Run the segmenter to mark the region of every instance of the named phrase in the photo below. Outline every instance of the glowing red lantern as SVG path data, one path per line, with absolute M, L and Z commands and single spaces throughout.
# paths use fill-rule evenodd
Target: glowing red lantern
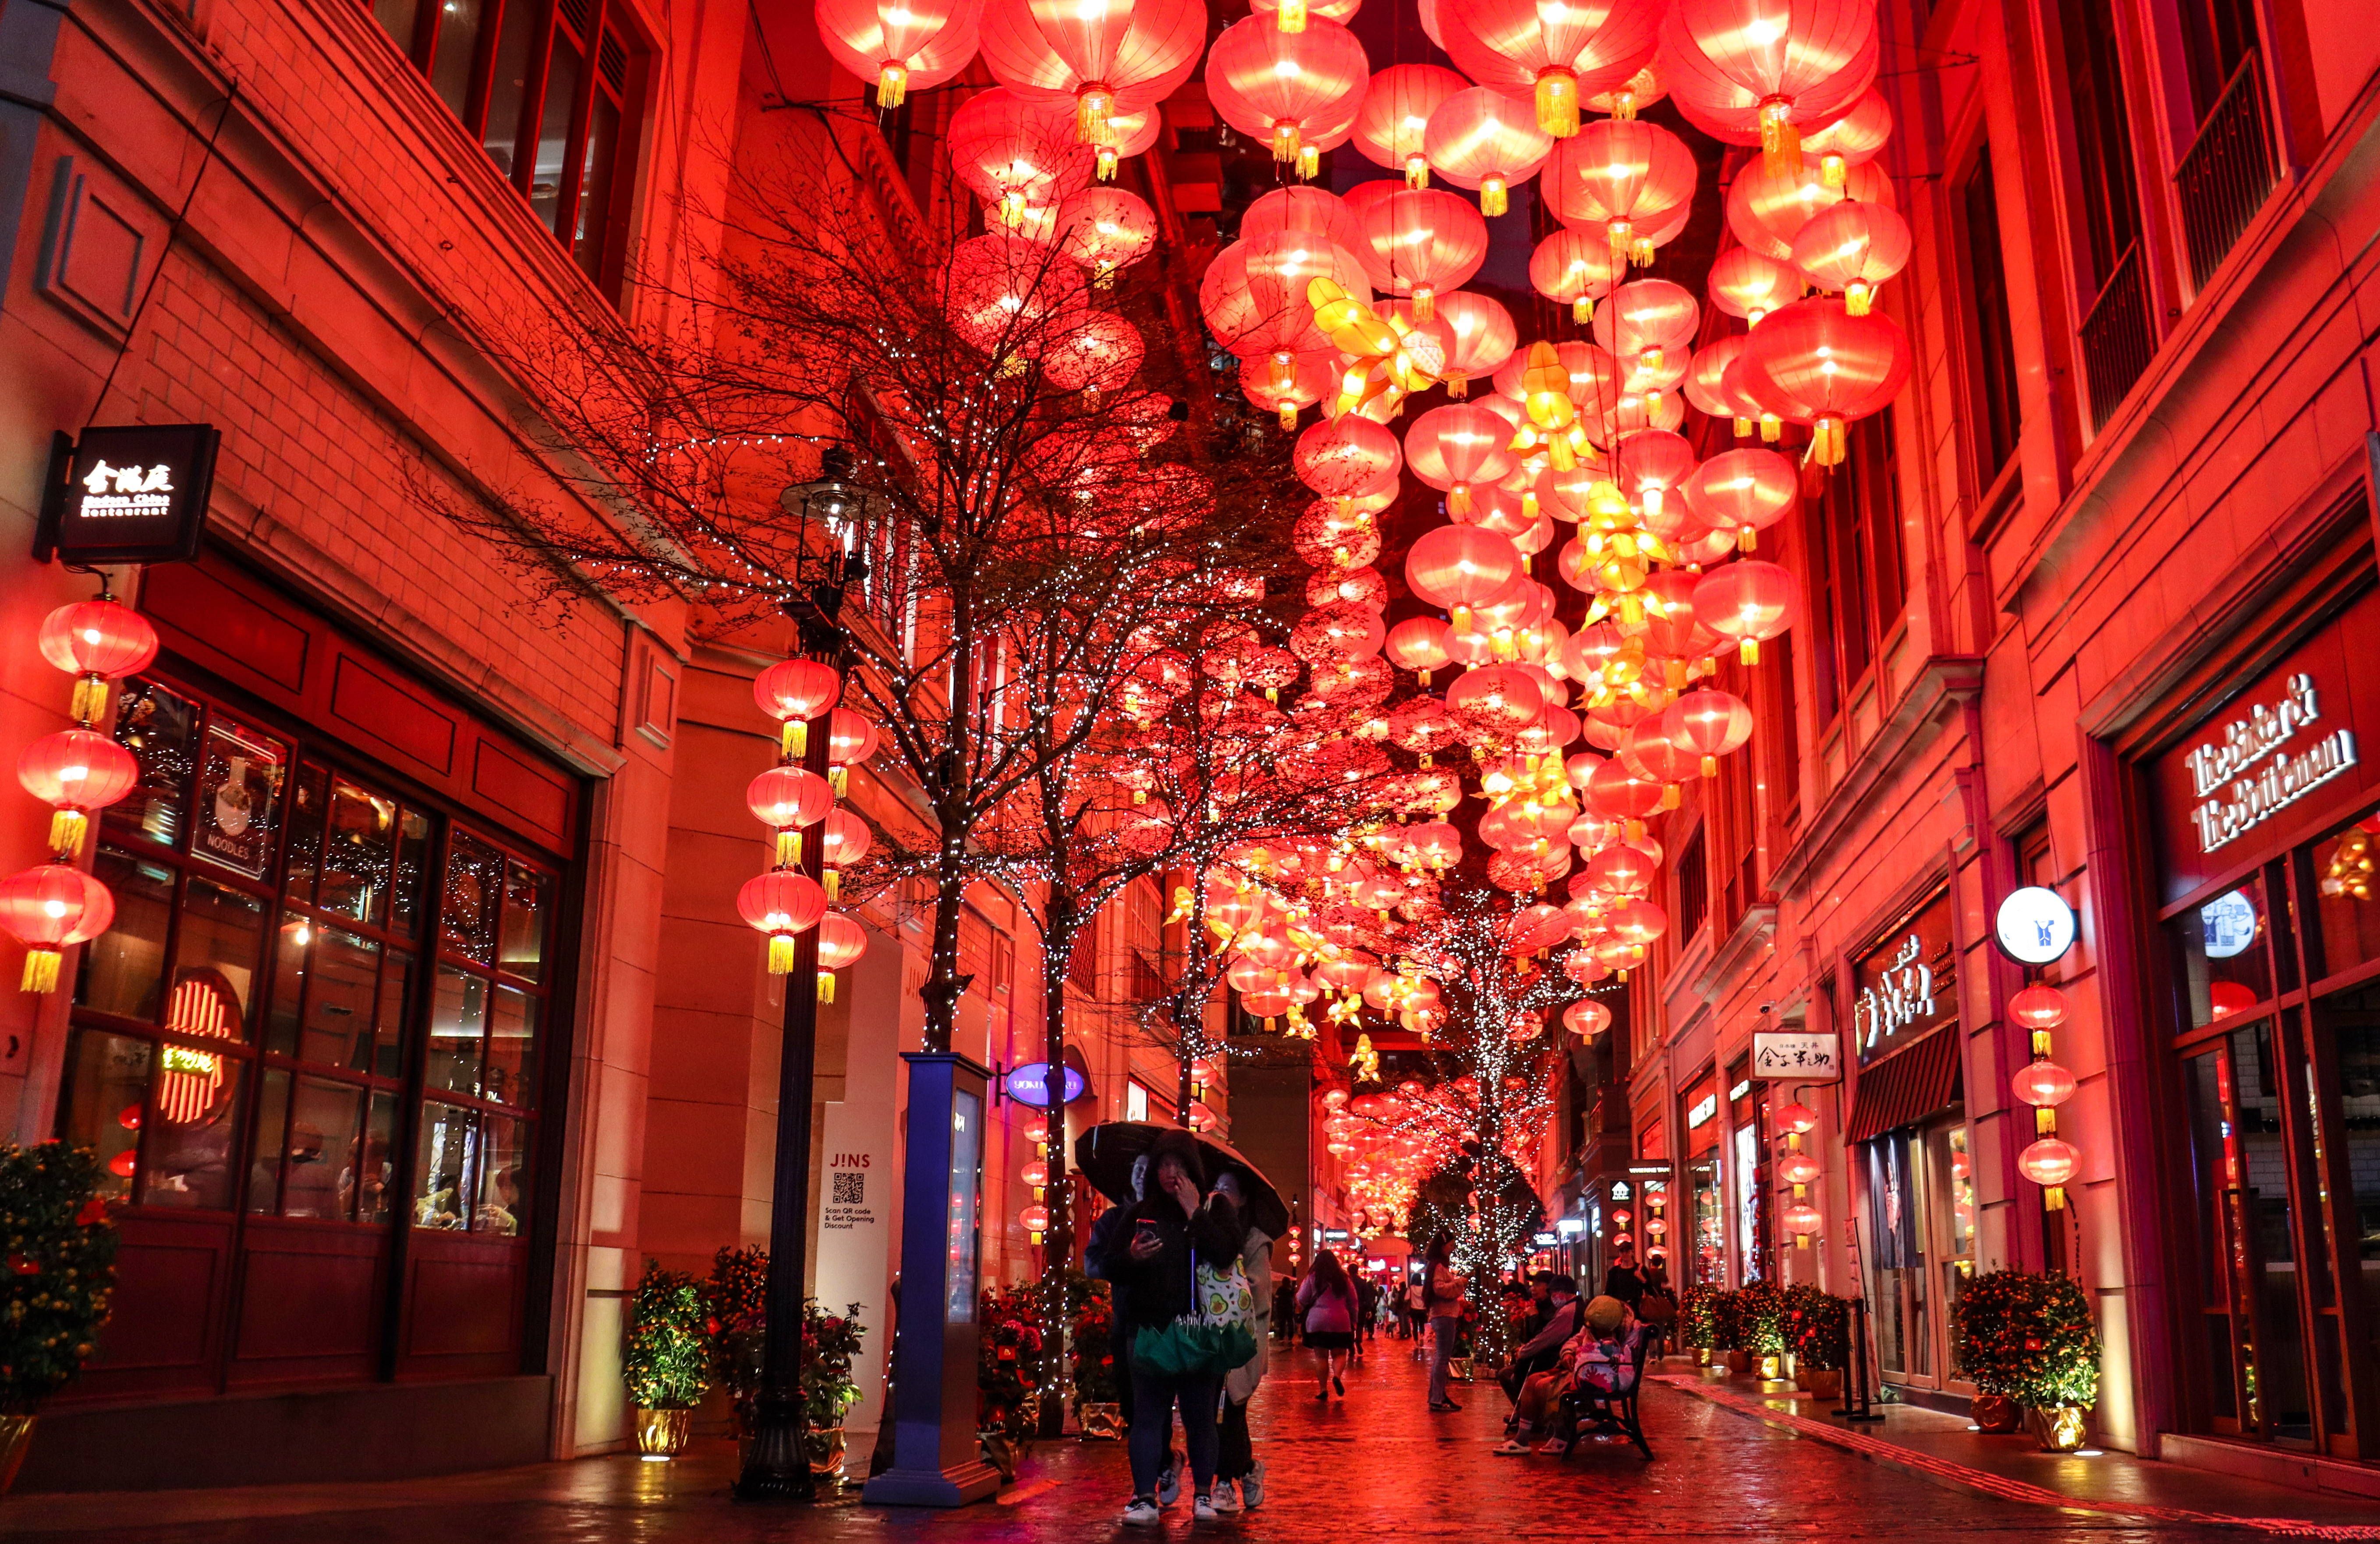
M 1077 267 L 1040 243 L 996 231 L 961 242 L 953 249 L 945 272 L 943 306 L 956 331 L 970 346 L 1006 363 L 1038 358 L 1084 308 L 1085 279 Z
M 1041 1202 L 1032 1202 L 1020 1209 L 1019 1222 L 1031 1234 L 1031 1242 L 1038 1244 L 1050 1226 L 1050 1213 L 1049 1207 Z
M 1813 217 L 1792 239 L 1793 264 L 1819 289 L 1841 292 L 1849 314 L 1859 317 L 1869 312 L 1876 288 L 1903 270 L 1912 251 L 1912 237 L 1907 223 L 1890 205 L 1846 201 Z
M 1468 201 L 1445 190 L 1401 188 L 1374 200 L 1365 206 L 1361 216 L 1370 255 L 1364 261 L 1374 289 L 1413 299 L 1415 316 L 1427 322 L 1434 315 L 1436 295 L 1462 287 L 1478 271 L 1488 249 L 1488 232 L 1482 216 Z
M 1304 184 L 1292 184 L 1270 190 L 1253 201 L 1240 220 L 1239 234 L 1243 240 L 1280 231 L 1297 231 L 1320 236 L 1352 254 L 1361 252 L 1366 243 L 1359 217 L 1343 198 L 1325 188 Z
M 1733 752 L 1748 741 L 1754 726 L 1752 711 L 1741 699 L 1722 690 L 1706 688 L 1683 694 L 1668 711 L 1674 716 L 1676 738 L 1685 749 L 1701 757 L 1704 776 L 1715 775 L 1717 757 Z
M 1337 394 L 1341 377 L 1341 357 L 1335 349 L 1324 349 L 1280 356 L 1261 368 L 1246 368 L 1238 372 L 1243 391 L 1253 405 L 1276 413 L 1282 431 L 1296 429 L 1301 410 Z
M 1574 322 L 1585 322 L 1592 318 L 1596 301 L 1610 293 L 1623 270 L 1604 239 L 1567 226 L 1548 236 L 1533 250 L 1529 269 L 1531 283 L 1538 293 L 1558 303 L 1572 305 Z
M 2058 989 L 2046 984 L 2035 984 L 2022 989 L 2011 997 L 2008 1005 L 2010 1015 L 2018 1023 L 2035 1032 L 2052 1029 L 2064 1021 L 2068 1012 L 2068 1000 Z
M 1747 245 L 1730 248 L 1712 263 L 1706 289 L 1714 305 L 1724 313 L 1742 318 L 1755 326 L 1767 315 L 1802 298 L 1804 286 L 1802 273 L 1794 265 Z
M 1609 1027 L 1613 1017 L 1610 1011 L 1602 1002 L 1593 999 L 1584 999 L 1567 1005 L 1562 1014 L 1565 1028 L 1583 1037 L 1590 1037 Z
M 858 923 L 843 913 L 827 911 L 818 920 L 818 967 L 817 997 L 820 1003 L 833 1003 L 835 996 L 833 971 L 855 963 L 865 954 L 868 942 L 865 932 Z
M 1820 157 L 1822 180 L 1832 186 L 1843 185 L 1849 167 L 1864 164 L 1877 155 L 1889 138 L 1893 121 L 1890 107 L 1880 91 L 1872 86 L 1844 115 L 1803 138 L 1803 155 Z
M 1431 325 L 1447 333 L 1450 341 L 1440 376 L 1451 398 L 1467 397 L 1470 380 L 1491 374 L 1511 357 L 1517 344 L 1517 332 L 1512 318 L 1500 302 L 1467 290 L 1438 296 L 1435 302 L 1437 319 Z
M 1714 632 L 1737 639 L 1745 663 L 1757 663 L 1757 643 L 1780 635 L 1791 626 L 1797 605 L 1797 591 L 1791 574 L 1779 565 L 1744 558 L 1704 575 L 1694 592 L 1696 616 Z
M 1014 228 L 1023 225 L 1027 210 L 1050 208 L 1092 183 L 1094 165 L 1092 155 L 1075 138 L 1062 105 L 998 87 L 978 93 L 961 104 L 953 115 L 946 135 L 953 169 L 963 181 L 993 209 L 1000 223 Z
M 56 988 L 63 948 L 100 936 L 112 923 L 115 910 L 112 895 L 103 882 L 65 862 L 55 862 L 19 872 L 0 882 L 0 927 L 29 949 L 20 983 L 23 991 L 43 994 Z
M 1644 279 L 1619 286 L 1592 320 L 1596 339 L 1623 363 L 1656 371 L 1663 370 L 1665 350 L 1682 350 L 1691 341 L 1700 323 L 1700 307 L 1691 291 L 1668 280 Z
M 2035 1108 L 2053 1108 L 2067 1102 L 2078 1089 L 2078 1081 L 2070 1071 L 2051 1061 L 2037 1060 L 2022 1068 L 2011 1078 L 2012 1091 L 2021 1102 Z
M 1771 174 L 1757 160 L 1741 168 L 1727 191 L 1725 209 L 1730 229 L 1742 244 L 1780 261 L 1791 261 L 1791 242 L 1811 218 L 1848 198 L 1865 202 L 1893 204 L 1896 196 L 1889 176 L 1875 164 L 1852 167 L 1841 186 L 1827 183 L 1815 168 Z
M 747 784 L 747 805 L 757 820 L 779 832 L 775 863 L 788 865 L 799 860 L 798 831 L 823 820 L 833 808 L 834 793 L 826 779 L 797 765 L 779 765 L 764 770 Z
M 887 108 L 901 106 L 908 90 L 936 87 L 960 73 L 976 54 L 982 0 L 816 0 L 816 18 L 820 38 L 834 60 L 858 78 L 874 83 L 876 105 Z
M 1372 490 L 1397 475 L 1404 457 L 1395 433 L 1382 424 L 1351 412 L 1334 419 L 1315 423 L 1301 433 L 1293 450 L 1293 465 L 1301 481 L 1327 498 L 1346 499 Z M 1370 524 L 1368 516 L 1360 523 Z
M 1450 525 L 1425 532 L 1408 550 L 1404 572 L 1409 587 L 1427 602 L 1449 608 L 1457 630 L 1468 626 L 1470 607 L 1496 598 L 1522 571 L 1521 555 L 1510 538 L 1474 526 Z
M 1752 336 L 1741 364 L 1745 386 L 1755 399 L 1782 416 L 1813 424 L 1812 458 L 1822 465 L 1838 465 L 1844 456 L 1844 436 L 1848 420 L 1870 415 L 1890 403 L 1907 379 L 1912 362 L 1908 340 L 1898 323 L 1883 313 L 1852 316 L 1840 300 L 1815 298 L 1795 303 L 1772 315 Z
M 1429 685 L 1430 674 L 1452 663 L 1448 641 L 1452 629 L 1447 622 L 1435 617 L 1422 616 L 1403 620 L 1389 630 L 1385 645 L 1388 657 L 1400 667 L 1416 672 L 1423 686 Z
M 2047 1188 L 2060 1187 L 2068 1183 L 2079 1169 L 2082 1154 L 2074 1146 L 2054 1137 L 2046 1137 L 2033 1142 L 2021 1152 L 2018 1159 L 2019 1171 L 2031 1182 Z
M 1512 433 L 1507 421 L 1488 407 L 1454 402 L 1422 414 L 1408 430 L 1405 439 L 1406 464 L 1420 480 L 1448 493 L 1448 509 L 1459 519 L 1472 511 L 1472 485 L 1493 483 L 1512 471 L 1515 460 L 1508 445 Z
M 1404 174 L 1408 187 L 1427 187 L 1427 127 L 1439 103 L 1467 88 L 1468 82 L 1452 70 L 1428 64 L 1394 65 L 1374 75 L 1353 126 L 1353 140 L 1362 154 L 1378 165 Z
M 1698 176 L 1694 152 L 1673 133 L 1648 121 L 1605 119 L 1590 123 L 1556 150 L 1547 164 L 1543 183 L 1550 207 L 1565 225 L 1602 234 L 1614 261 L 1650 261 L 1658 235 L 1674 232 L 1679 215 L 1690 207 Z
M 1771 1112 L 1772 1122 L 1780 1129 L 1797 1136 L 1805 1135 L 1815 1128 L 1819 1122 L 1816 1112 L 1804 1104 L 1795 1101 L 1775 1108 Z
M 1673 99 L 1688 119 L 1725 143 L 1761 146 L 1772 164 L 1799 166 L 1801 134 L 1845 114 L 1874 79 L 1878 52 L 1876 8 L 1872 0 L 1676 0 L 1660 30 L 1661 57 Z
M 866 821 L 854 812 L 838 807 L 827 814 L 823 832 L 822 884 L 830 901 L 839 897 L 839 871 L 862 859 L 872 846 L 872 834 Z
M 1823 1217 L 1816 1208 L 1806 1201 L 1796 1201 L 1786 1205 L 1779 1217 L 1788 1231 L 1796 1236 L 1798 1242 L 1818 1232 L 1823 1224 Z
M 87 729 L 75 728 L 53 733 L 31 742 L 20 755 L 17 771 L 21 784 L 35 797 L 55 808 L 48 841 L 53 852 L 68 857 L 79 852 L 91 811 L 114 804 L 129 793 L 139 781 L 140 768 L 132 754 L 110 737 Z
M 1096 186 L 1070 198 L 1060 209 L 1058 239 L 1062 252 L 1089 272 L 1095 287 L 1108 287 L 1116 273 L 1144 259 L 1155 247 L 1158 230 L 1157 216 L 1149 205 L 1136 195 L 1121 188 Z
M 1284 29 L 1267 17 L 1252 14 L 1228 26 L 1210 47 L 1205 82 L 1216 111 L 1236 129 L 1269 143 L 1275 161 L 1296 164 L 1307 140 L 1345 128 L 1353 117 L 1368 80 L 1368 64 L 1362 45 L 1343 25 L 1318 18 L 1297 31 Z
M 1479 191 L 1482 214 L 1491 217 L 1506 213 L 1509 189 L 1536 174 L 1554 147 L 1554 140 L 1504 93 L 1484 85 L 1463 90 L 1442 102 L 1431 116 L 1425 137 L 1426 156 L 1432 169 L 1455 185 Z
M 984 61 L 999 82 L 1027 94 L 1071 100 L 1075 104 L 1077 139 L 1097 145 L 1115 142 L 1117 116 L 1160 103 L 1196 70 L 1204 43 L 1207 16 L 1203 0 L 1087 0 L 1075 6 L 1026 0 L 988 0 L 982 20 L 980 49 Z
M 144 616 L 112 599 L 104 597 L 58 607 L 46 615 L 37 630 L 37 648 L 49 663 L 78 677 L 71 708 L 72 717 L 82 725 L 95 722 L 105 710 L 106 682 L 143 670 L 154 659 L 160 644 L 154 628 Z
M 1363 258 L 1310 231 L 1279 227 L 1229 245 L 1215 256 L 1200 281 L 1200 312 L 1218 343 L 1245 360 L 1270 355 L 1277 384 L 1289 371 L 1295 355 L 1331 349 L 1329 338 L 1318 329 L 1307 288 L 1316 277 L 1329 277 L 1360 301 L 1372 294 Z
M 1443 46 L 1458 68 L 1481 84 L 1533 97 L 1538 127 L 1558 139 L 1579 133 L 1581 103 L 1628 82 L 1654 55 L 1661 6 L 1653 0 L 1587 0 L 1571 4 L 1544 0 L 1464 0 L 1463 5 L 1439 7 L 1436 16 L 1444 38 Z
M 1780 1180 L 1788 1184 L 1803 1185 L 1815 1182 L 1823 1173 L 1822 1167 L 1816 1159 L 1807 1151 L 1794 1150 L 1783 1155 L 1777 1162 L 1777 1172 Z
M 1702 524 L 1734 535 L 1742 550 L 1753 551 L 1758 531 L 1774 526 L 1793 509 L 1799 494 L 1799 474 L 1789 459 L 1775 452 L 1756 448 L 1722 452 L 1701 465 L 1680 489 L 1688 508 Z
M 768 968 L 771 974 L 787 974 L 793 969 L 795 935 L 815 926 L 827 912 L 828 899 L 820 884 L 796 869 L 775 869 L 745 881 L 736 897 L 739 914 L 747 925 L 769 935 Z
M 1448 688 L 1445 699 L 1459 722 L 1485 731 L 1510 733 L 1536 720 L 1544 706 L 1544 695 L 1534 679 L 1514 667 L 1491 665 L 1464 671 Z

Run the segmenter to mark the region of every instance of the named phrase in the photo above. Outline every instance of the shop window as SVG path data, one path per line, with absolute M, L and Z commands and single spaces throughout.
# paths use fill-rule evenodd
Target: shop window
M 2374 874 L 2380 864 L 2380 812 L 2369 813 L 2313 845 L 2313 860 L 2320 957 L 2311 968 L 2313 974 L 2331 976 L 2380 959 L 2380 878 Z
M 494 167 L 526 198 L 532 212 L 595 283 L 615 290 L 625 241 L 624 138 L 628 143 L 644 51 L 634 42 L 623 0 L 373 0 L 372 14 L 468 132 L 478 137 Z
M 2176 970 L 2176 998 L 2184 1031 L 2255 1012 L 2275 995 L 2265 878 L 2259 873 L 2198 906 L 2188 908 L 2166 922 L 2169 954 Z
M 1973 427 L 1973 448 L 1980 485 L 1994 483 L 2016 449 L 2021 423 L 2021 408 L 1997 188 L 1989 147 L 1982 151 L 1956 189 L 1970 290 L 1966 313 L 1973 319 L 1968 384 Z

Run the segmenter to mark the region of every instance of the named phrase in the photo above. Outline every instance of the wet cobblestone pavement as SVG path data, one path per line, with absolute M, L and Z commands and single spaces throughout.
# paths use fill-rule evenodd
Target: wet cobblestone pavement
M 625 1457 L 431 1480 L 128 1496 L 21 1495 L 0 1504 L 0 1537 L 26 1542 L 136 1538 L 145 1544 L 477 1544 L 796 1540 L 810 1544 L 965 1538 L 1027 1543 L 1188 1536 L 1267 1540 L 1686 1539 L 2012 1541 L 2256 1538 L 2275 1532 L 2034 1505 L 1906 1471 L 1664 1384 L 1647 1392 L 1645 1421 L 1657 1458 L 1649 1464 L 1622 1443 L 1583 1443 L 1571 1459 L 1493 1457 L 1504 1403 L 1493 1385 L 1473 1386 L 1459 1415 L 1426 1412 L 1420 1368 L 1391 1340 L 1349 1378 L 1346 1398 L 1317 1402 L 1304 1352 L 1281 1355 L 1252 1411 L 1252 1429 L 1269 1469 L 1269 1496 L 1259 1511 L 1194 1525 L 1186 1494 L 1157 1529 L 1123 1529 L 1116 1519 L 1129 1489 L 1120 1444 L 1040 1443 L 999 1501 L 949 1514 L 862 1508 L 855 1493 L 803 1513 L 738 1507 L 725 1497 L 734 1457 L 726 1442 L 705 1442 L 674 1465 L 645 1465 Z M 2380 1506 L 2321 1505 L 2301 1514 L 2331 1525 L 2380 1523 Z M 2243 1485 L 2236 1512 L 2268 1515 L 2288 1492 Z

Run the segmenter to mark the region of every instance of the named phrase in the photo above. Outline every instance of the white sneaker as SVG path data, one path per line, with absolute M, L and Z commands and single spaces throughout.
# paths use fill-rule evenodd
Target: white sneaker
M 1171 1506 L 1180 1496 L 1180 1470 L 1169 1468 L 1161 1472 L 1159 1479 L 1156 1500 L 1160 1507 Z
M 1124 1526 L 1154 1526 L 1161 1521 L 1161 1514 L 1156 1502 L 1146 1497 L 1135 1497 L 1123 1511 L 1121 1520 Z
M 1213 1484 L 1208 1500 L 1211 1510 L 1218 1514 L 1237 1514 L 1243 1510 L 1242 1502 L 1232 1494 L 1232 1481 L 1218 1478 Z
M 1259 1460 L 1240 1482 L 1240 1490 L 1243 1507 L 1246 1509 L 1255 1509 L 1260 1505 L 1264 1496 L 1265 1465 Z
M 1213 1520 L 1219 1515 L 1217 1507 L 1208 1494 L 1199 1494 L 1194 1503 L 1194 1520 Z

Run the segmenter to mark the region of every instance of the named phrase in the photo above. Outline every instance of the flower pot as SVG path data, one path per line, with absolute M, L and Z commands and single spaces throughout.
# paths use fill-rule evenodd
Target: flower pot
M 1085 1402 L 1079 1406 L 1080 1436 L 1083 1441 L 1120 1441 L 1123 1435 L 1120 1402 Z
M 1713 1348 L 1706 1346 L 1697 1346 L 1694 1348 L 1696 1367 L 1706 1368 L 1713 1365 L 1714 1356 Z
M 2084 1445 L 2086 1438 L 2083 1406 L 2061 1405 L 2048 1408 L 2029 1408 L 2025 1413 L 2027 1423 L 2046 1452 L 2071 1453 Z
M 686 1408 L 660 1408 L 638 1406 L 636 1410 L 636 1433 L 638 1453 L 650 1458 L 672 1458 L 683 1451 L 690 1435 L 692 1410 Z
M 1979 1394 L 1973 1400 L 1971 1411 L 1974 1423 L 1982 1432 L 1996 1434 L 2005 1434 L 2017 1431 L 2022 1414 L 2015 1401 L 2006 1396 L 1991 1394 Z
M 830 1428 L 812 1428 L 804 1434 L 812 1474 L 821 1478 L 840 1474 L 846 1453 L 846 1436 L 844 1427 L 839 1424 Z
M 1803 1389 L 1822 1399 L 1831 1400 L 1840 1396 L 1842 1374 L 1840 1368 L 1803 1368 L 1800 1372 L 1799 1379 Z
M 1747 1351 L 1732 1349 L 1724 1352 L 1724 1364 L 1730 1373 L 1741 1375 L 1751 1371 L 1753 1363 L 1752 1355 Z
M 1764 1355 L 1756 1357 L 1758 1377 L 1765 1381 L 1773 1381 L 1781 1379 L 1783 1358 L 1779 1356 Z
M 36 1416 L 29 1415 L 0 1416 L 0 1495 L 5 1495 L 12 1486 L 27 1453 L 36 1420 Z
M 1457 1356 L 1449 1358 L 1449 1380 L 1455 1382 L 1469 1383 L 1473 1381 L 1475 1361 L 1474 1357 Z

